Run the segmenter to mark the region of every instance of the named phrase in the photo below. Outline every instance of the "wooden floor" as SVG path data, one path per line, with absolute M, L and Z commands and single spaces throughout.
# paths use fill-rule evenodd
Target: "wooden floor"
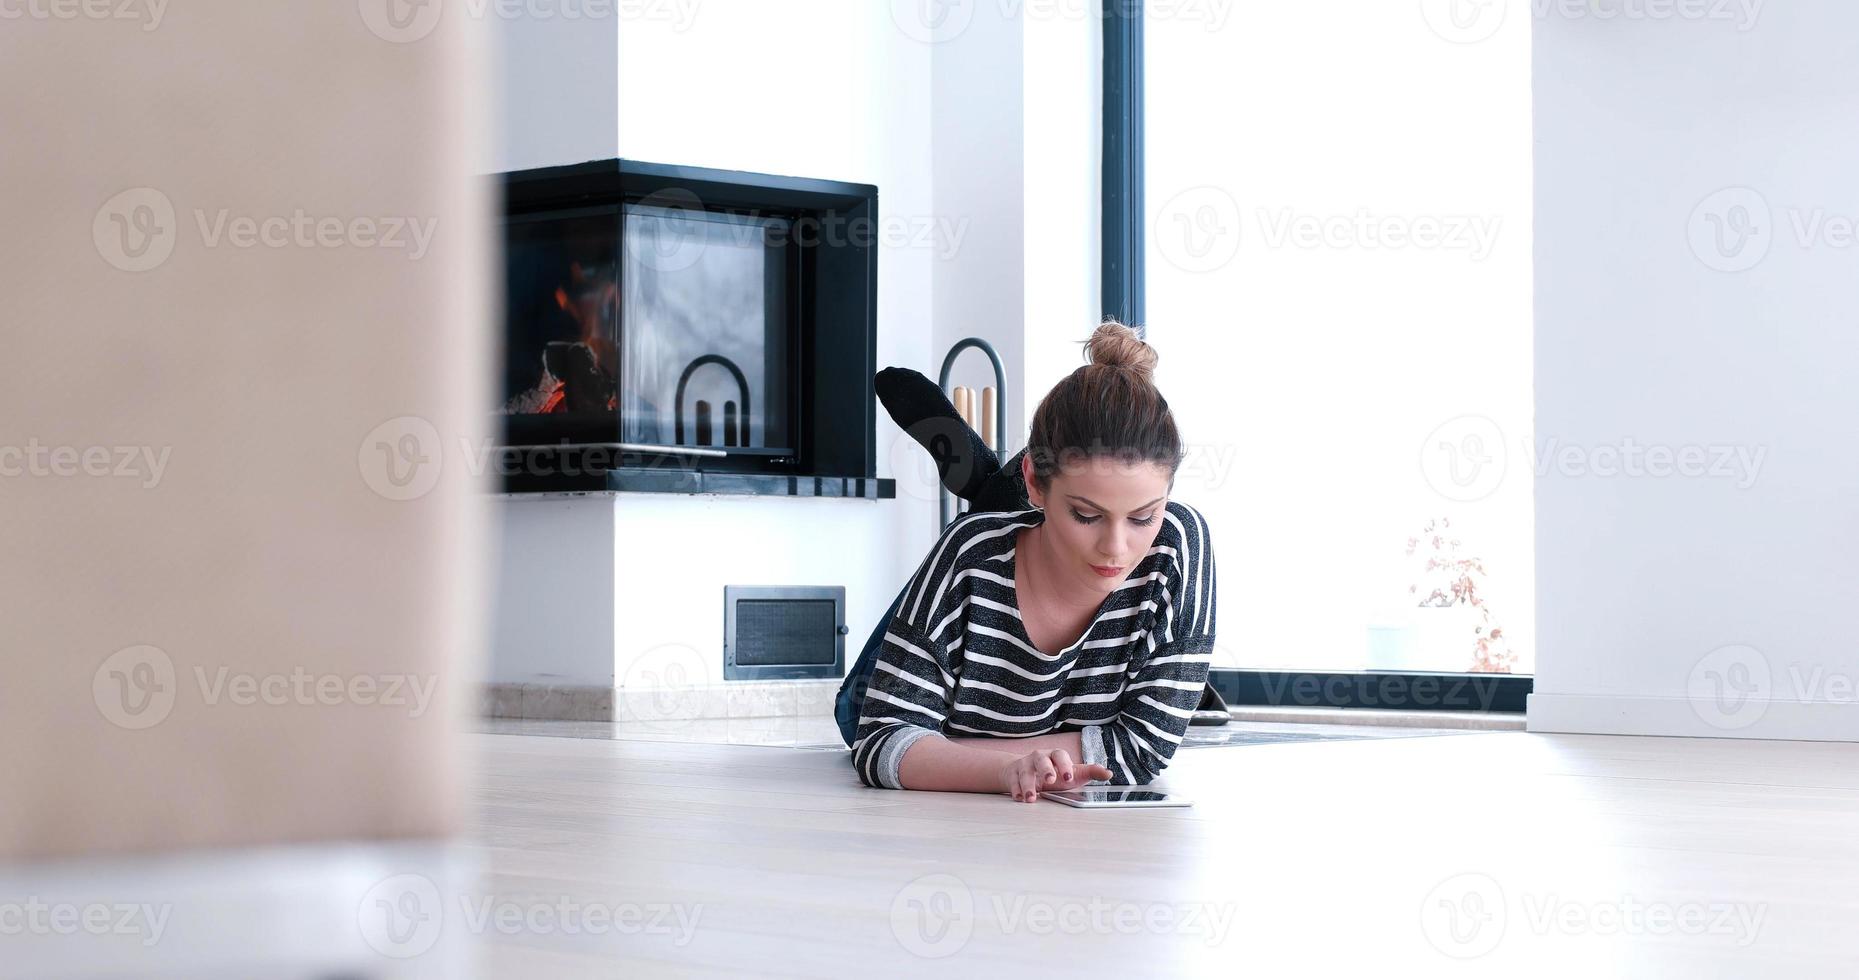
M 980 795 L 891 792 L 860 787 L 842 750 L 498 734 L 469 735 L 478 770 L 470 848 L 485 892 L 503 902 L 552 903 L 573 917 L 598 904 L 638 915 L 625 928 L 570 932 L 552 919 L 540 929 L 486 930 L 476 956 L 483 977 L 623 977 L 664 975 L 941 976 L 1290 976 L 1859 977 L 1859 745 L 1481 733 L 1183 750 L 1162 785 L 1198 803 L 1179 811 L 1086 811 Z

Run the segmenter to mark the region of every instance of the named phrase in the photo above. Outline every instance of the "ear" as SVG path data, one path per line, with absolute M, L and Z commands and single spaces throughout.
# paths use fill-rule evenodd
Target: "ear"
M 1021 475 L 1028 499 L 1032 506 L 1039 509 L 1044 509 L 1043 495 L 1035 483 L 1035 467 L 1030 453 L 1024 453 L 1021 458 Z

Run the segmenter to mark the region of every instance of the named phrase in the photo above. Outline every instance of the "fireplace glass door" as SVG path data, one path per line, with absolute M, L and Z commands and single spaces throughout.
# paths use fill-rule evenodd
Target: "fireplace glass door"
M 796 260 L 787 219 L 639 204 L 623 207 L 620 288 L 621 349 L 618 410 L 623 441 L 655 445 L 718 448 L 735 455 L 793 455 L 790 426 L 791 326 L 790 264 Z

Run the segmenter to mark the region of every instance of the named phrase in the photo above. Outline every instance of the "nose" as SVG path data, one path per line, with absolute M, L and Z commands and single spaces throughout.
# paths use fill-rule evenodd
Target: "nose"
M 1105 532 L 1100 538 L 1100 555 L 1109 556 L 1099 563 L 1106 566 L 1120 566 L 1123 562 L 1122 557 L 1128 552 L 1129 532 L 1127 528 L 1113 527 Z

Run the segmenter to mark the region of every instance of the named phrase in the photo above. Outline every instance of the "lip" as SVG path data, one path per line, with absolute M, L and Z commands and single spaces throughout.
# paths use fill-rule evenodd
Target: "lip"
M 1092 565 L 1093 570 L 1101 576 L 1107 577 L 1111 577 L 1122 574 L 1123 570 L 1121 566 L 1106 566 Z

